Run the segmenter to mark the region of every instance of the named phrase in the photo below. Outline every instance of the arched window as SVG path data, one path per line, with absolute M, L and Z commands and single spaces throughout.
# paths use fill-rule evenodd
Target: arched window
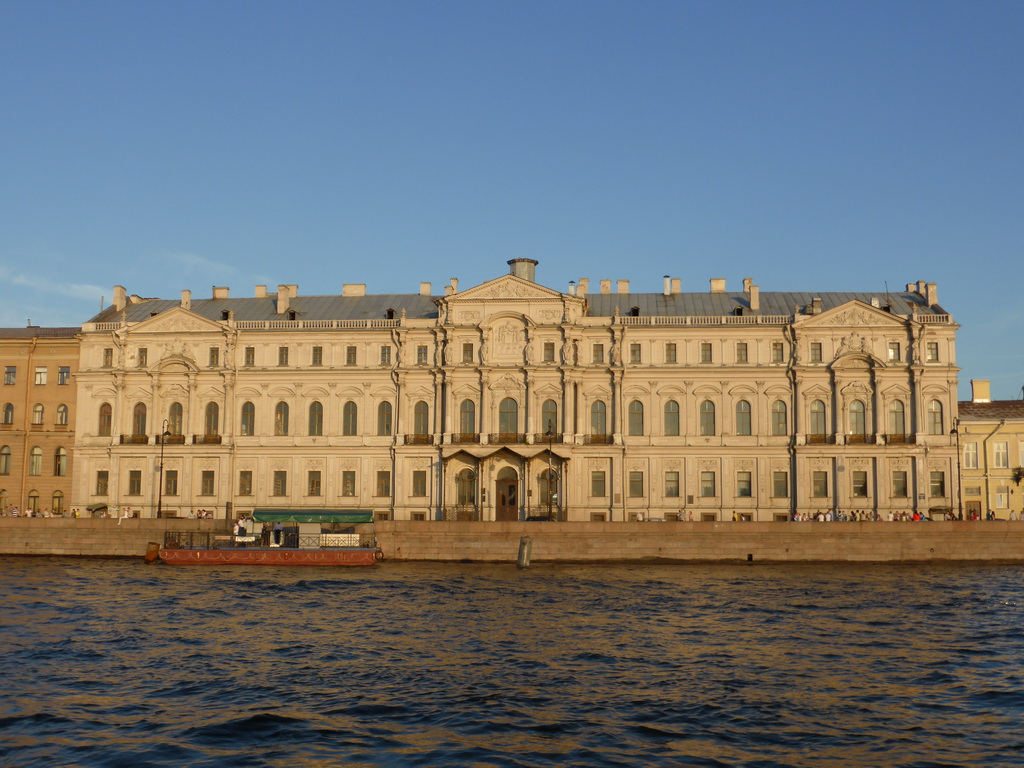
M 42 474 L 42 448 L 38 446 L 31 448 L 29 466 L 29 475 L 38 476 Z
M 504 434 L 513 434 L 518 432 L 518 404 L 513 398 L 504 398 L 499 405 L 499 433 Z
M 67 426 L 69 422 L 69 410 L 66 404 L 60 404 L 56 410 L 56 424 L 59 426 Z
M 39 494 L 37 490 L 33 489 L 28 493 L 28 509 L 32 510 L 34 513 L 38 513 L 40 509 L 39 500 Z
M 112 406 L 108 403 L 102 403 L 99 409 L 98 420 L 98 435 L 103 436 L 110 436 L 112 427 Z
M 6 425 L 10 425 L 14 423 L 14 406 L 10 403 L 5 403 L 3 410 L 2 423 Z
M 343 407 L 343 427 L 342 434 L 345 436 L 354 436 L 358 434 L 358 409 L 356 403 L 352 401 L 347 401 Z
M 548 399 L 542 404 L 541 415 L 541 427 L 544 434 L 549 432 L 553 435 L 559 433 L 558 422 L 558 407 L 556 401 Z
M 424 401 L 419 401 L 414 405 L 413 424 L 413 434 L 419 436 L 424 436 L 430 433 L 429 412 L 429 405 Z
M 53 472 L 54 476 L 63 477 L 67 475 L 67 450 L 63 447 L 58 447 L 55 452 L 54 457 L 54 465 Z
M 168 412 L 168 426 L 167 431 L 176 436 L 183 434 L 183 408 L 180 402 L 175 402 L 170 405 Z
M 11 471 L 11 448 L 5 444 L 4 446 L 0 447 L 0 475 L 9 475 Z
M 41 404 L 36 404 L 33 406 L 32 417 L 32 425 L 42 425 L 44 421 L 44 406 Z
M 709 400 L 704 400 L 699 407 L 700 431 L 701 436 L 714 436 L 716 433 L 716 413 L 715 404 Z
M 664 425 L 665 435 L 670 436 L 680 436 L 680 408 L 678 402 L 674 400 L 670 400 L 665 403 L 664 410 Z
M 927 411 L 928 434 L 933 435 L 939 435 L 944 434 L 943 421 L 943 405 L 937 400 L 930 400 Z
M 820 400 L 814 400 L 810 406 L 810 425 L 809 434 L 817 436 L 824 436 L 826 433 L 826 410 L 824 402 Z
M 751 419 L 751 407 L 749 402 L 745 400 L 739 400 L 736 404 L 736 418 L 735 431 L 737 435 L 743 435 L 747 436 L 751 435 L 752 430 Z
M 538 484 L 540 492 L 540 505 L 545 508 L 553 506 L 557 508 L 558 474 L 554 469 L 545 469 L 539 475 L 538 480 Z
M 632 400 L 628 406 L 628 434 L 631 436 L 642 436 L 644 433 L 644 408 L 642 403 L 638 400 Z
M 8 505 L 8 493 L 6 489 L 0 489 L 0 510 L 6 509 Z
M 864 402 L 860 400 L 854 400 L 850 405 L 849 412 L 850 420 L 849 431 L 850 435 L 861 437 L 866 437 L 866 429 L 865 406 Z
M 219 435 L 219 405 L 215 402 L 211 401 L 207 405 L 205 413 L 205 435 Z
M 591 435 L 603 437 L 607 435 L 607 407 L 603 400 L 595 400 L 591 407 Z
M 467 399 L 461 402 L 459 412 L 459 433 L 466 435 L 474 434 L 477 432 L 475 411 L 475 402 L 471 400 Z
M 146 405 L 140 402 L 135 405 L 133 412 L 133 436 L 139 436 L 146 435 L 147 419 L 147 410 Z
M 379 404 L 377 414 L 377 434 L 380 436 L 388 436 L 392 434 L 392 404 L 388 401 L 384 401 Z
M 889 410 L 889 434 L 902 436 L 906 434 L 905 417 L 905 408 L 902 400 L 894 400 L 890 403 Z
M 241 410 L 240 429 L 240 434 L 244 436 L 250 436 L 254 435 L 255 429 L 255 406 L 250 400 L 243 403 Z
M 456 476 L 456 503 L 460 506 L 474 506 L 476 501 L 476 476 L 473 470 L 464 467 Z
M 289 432 L 289 405 L 282 401 L 275 406 L 274 427 L 274 434 L 277 436 L 286 436 Z
M 772 434 L 776 436 L 784 436 L 788 434 L 788 411 L 786 403 L 781 400 L 776 400 L 772 405 L 771 412 L 772 430 Z
M 323 405 L 318 401 L 314 401 L 309 404 L 308 421 L 308 434 L 311 436 L 322 436 L 323 432 Z
M 54 515 L 61 515 L 64 511 L 64 494 L 59 489 L 53 493 L 51 504 L 51 510 Z

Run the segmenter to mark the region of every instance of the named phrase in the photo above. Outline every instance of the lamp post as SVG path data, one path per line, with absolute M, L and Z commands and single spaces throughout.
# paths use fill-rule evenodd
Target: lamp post
M 554 496 L 553 487 L 552 451 L 553 441 L 553 431 L 551 425 L 549 424 L 545 434 L 548 440 L 548 466 L 547 483 L 549 510 L 548 519 L 552 521 Z
M 962 495 L 962 483 L 961 454 L 959 428 L 960 421 L 959 417 L 954 417 L 953 424 L 950 434 L 955 436 L 957 457 L 957 497 L 958 519 L 963 520 Z
M 162 495 L 163 483 L 164 461 L 164 446 L 166 442 L 166 437 L 171 436 L 168 427 L 168 422 L 165 418 L 163 422 L 163 430 L 159 437 L 160 441 L 159 475 L 158 486 L 158 498 L 157 519 L 162 518 Z

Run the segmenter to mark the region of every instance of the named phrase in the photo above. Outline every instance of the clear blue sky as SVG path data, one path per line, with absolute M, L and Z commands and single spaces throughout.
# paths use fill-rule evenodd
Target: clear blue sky
M 233 296 L 251 296 L 255 284 L 299 283 L 301 294 L 336 293 L 343 282 L 367 283 L 370 293 L 415 292 L 421 279 L 439 286 L 455 275 L 464 287 L 504 274 L 509 257 L 538 258 L 538 281 L 563 290 L 570 279 L 630 279 L 633 291 L 658 291 L 664 274 L 681 277 L 684 290 L 706 291 L 710 277 L 727 277 L 730 291 L 749 275 L 765 290 L 883 290 L 921 279 L 938 283 L 940 303 L 958 319 L 962 397 L 971 378 L 991 378 L 995 398 L 1015 398 L 1024 384 L 1024 293 L 1020 290 L 1024 232 L 1024 2 L 558 2 L 231 2 L 63 2 L 0 0 L 0 276 L 5 288 L 0 325 L 76 325 L 95 313 L 117 283 L 142 296 L 174 297 L 184 287 L 205 298 L 213 285 L 230 285 Z

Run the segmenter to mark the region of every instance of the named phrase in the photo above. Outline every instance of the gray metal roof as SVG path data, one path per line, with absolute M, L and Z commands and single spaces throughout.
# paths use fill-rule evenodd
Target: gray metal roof
M 734 314 L 737 308 L 750 313 L 748 293 L 706 293 L 679 293 L 667 295 L 661 293 L 587 294 L 589 316 L 612 316 L 617 307 L 620 315 L 629 315 L 633 307 L 637 307 L 640 316 L 718 316 Z M 754 314 L 767 315 L 791 315 L 805 310 L 816 297 L 821 300 L 822 311 L 826 311 L 855 300 L 871 305 L 872 299 L 877 299 L 881 307 L 891 304 L 893 314 L 906 315 L 914 308 L 920 314 L 946 314 L 941 308 L 926 306 L 922 297 L 911 293 L 824 292 L 773 292 L 759 291 L 760 309 Z

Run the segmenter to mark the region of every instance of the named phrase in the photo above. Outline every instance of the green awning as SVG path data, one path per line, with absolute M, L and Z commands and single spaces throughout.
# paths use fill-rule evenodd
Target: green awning
M 277 508 L 258 508 L 253 510 L 252 515 L 253 519 L 258 522 L 307 523 L 341 523 L 352 524 L 373 522 L 372 510 L 340 509 L 312 510 Z

